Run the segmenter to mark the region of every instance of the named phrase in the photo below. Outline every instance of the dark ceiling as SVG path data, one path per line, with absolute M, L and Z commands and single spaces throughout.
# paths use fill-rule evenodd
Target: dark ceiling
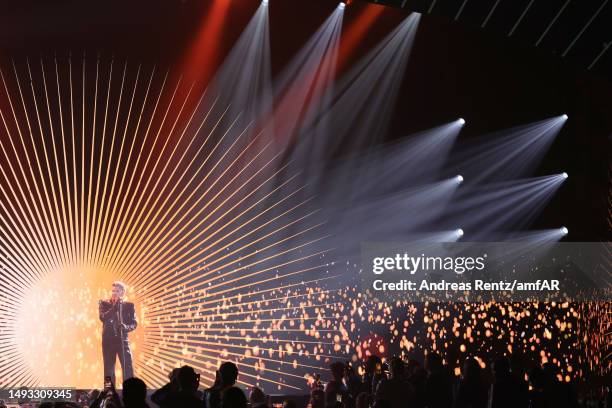
M 570 239 L 577 241 L 610 241 L 609 215 L 610 157 L 612 138 L 612 50 L 607 48 L 612 40 L 612 4 L 605 0 L 380 0 L 379 4 L 389 5 L 361 38 L 346 65 L 354 64 L 413 10 L 423 14 L 402 82 L 398 83 L 399 90 L 388 133 L 379 136 L 384 141 L 402 137 L 463 117 L 469 122 L 460 135 L 465 139 L 567 113 L 570 119 L 543 161 L 537 175 L 546 175 L 567 171 L 570 177 L 539 217 L 533 229 L 545 229 L 565 225 L 572 231 Z M 213 0 L 53 0 L 7 0 L 0 5 L 0 68 L 11 73 L 11 59 L 23 64 L 24 57 L 82 55 L 129 60 L 132 67 L 141 62 L 173 67 L 179 63 L 201 29 L 212 4 Z M 281 71 L 335 9 L 340 0 L 270 0 L 269 11 L 271 68 L 273 76 Z M 213 39 L 219 50 L 218 59 L 210 64 L 218 64 L 229 51 L 262 0 L 226 0 L 231 6 L 220 35 Z M 345 13 L 342 27 L 350 27 L 370 5 L 360 0 L 354 0 Z
M 606 77 L 612 80 L 612 2 L 608 0 L 368 0 L 371 2 L 415 11 L 420 13 L 443 16 L 460 24 L 464 24 L 474 29 L 481 30 L 499 37 L 506 37 L 510 40 L 553 54 L 578 66 Z

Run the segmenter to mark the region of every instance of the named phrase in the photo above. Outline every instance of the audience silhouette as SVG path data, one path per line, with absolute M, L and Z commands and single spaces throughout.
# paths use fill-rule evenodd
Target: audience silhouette
M 348 389 L 344 382 L 346 375 L 346 365 L 340 362 L 334 362 L 330 367 L 332 379 L 327 384 L 325 387 L 325 399 L 326 405 L 331 405 L 335 402 L 341 402 L 348 406 L 352 406 L 351 402 L 351 398 L 349 394 Z
M 249 403 L 251 408 L 268 408 L 267 400 L 268 398 L 260 387 L 252 387 L 249 397 Z
M 494 381 L 490 388 L 489 397 L 489 408 L 527 408 L 529 404 L 528 384 L 517 375 L 511 372 L 510 362 L 507 358 L 503 357 L 498 359 L 493 363 L 492 368 L 494 377 Z
M 390 367 L 390 375 L 388 379 L 384 379 L 380 381 L 377 387 L 375 395 L 375 400 L 378 401 L 383 400 L 388 402 L 391 408 L 400 408 L 412 404 L 414 397 L 414 393 L 412 385 L 407 380 L 405 370 L 405 365 L 404 361 L 397 357 L 396 357 L 391 360 Z
M 202 408 L 202 400 L 198 395 L 198 389 L 200 378 L 192 367 L 185 365 L 178 370 L 175 377 L 171 376 L 170 382 L 163 387 L 164 393 L 157 393 L 152 396 L 152 400 L 162 408 Z
M 135 378 L 128 378 L 123 383 L 122 399 L 124 408 L 148 408 L 148 404 L 146 403 L 147 393 L 147 388 L 145 384 L 141 379 Z
M 444 365 L 442 357 L 437 352 L 431 352 L 427 354 L 425 361 L 425 369 L 427 372 L 427 378 L 425 384 L 425 405 L 429 408 L 447 408 L 452 406 L 453 402 L 454 387 L 456 382 L 454 374 L 450 370 L 448 366 Z
M 204 391 L 204 408 L 221 408 L 222 396 L 224 392 L 235 385 L 238 377 L 238 368 L 233 362 L 223 362 L 216 373 L 215 383 L 209 388 Z
M 247 399 L 243 391 L 239 388 L 235 386 L 231 386 L 223 391 L 221 397 L 221 408 L 246 408 L 248 404 L 247 403 Z
M 608 393 L 600 392 L 600 401 L 594 404 L 586 400 L 579 402 L 574 385 L 561 377 L 558 366 L 551 363 L 534 366 L 528 370 L 521 366 L 519 359 L 511 360 L 507 357 L 498 357 L 488 367 L 485 361 L 470 357 L 465 359 L 461 368 L 457 365 L 459 357 L 445 361 L 437 352 L 427 352 L 423 367 L 416 358 L 404 360 L 396 356 L 384 363 L 379 357 L 370 356 L 363 370 L 349 363 L 336 361 L 329 365 L 329 374 L 316 374 L 312 382 L 309 402 L 296 403 L 297 399 L 285 399 L 281 408 L 571 408 L 586 407 L 611 408 L 609 388 L 605 388 Z M 237 384 L 239 372 L 235 363 L 224 361 L 217 370 L 214 384 L 201 394 L 198 390 L 200 378 L 193 367 L 185 366 L 172 370 L 168 377 L 169 382 L 151 395 L 151 401 L 157 406 L 164 408 L 182 407 L 187 408 L 268 408 L 281 407 L 279 403 L 271 404 L 271 398 L 259 387 L 251 387 L 248 398 Z M 121 399 L 113 386 L 100 392 L 94 391 L 88 394 L 88 408 L 147 408 L 147 385 L 139 378 L 131 378 L 124 381 Z M 49 407 L 78 407 L 84 404 L 46 404 Z M 324 378 L 330 378 L 326 384 Z
M 486 408 L 487 404 L 487 389 L 484 380 L 483 380 L 482 369 L 479 362 L 473 358 L 467 358 L 463 367 L 461 379 L 458 386 L 453 406 L 455 408 Z

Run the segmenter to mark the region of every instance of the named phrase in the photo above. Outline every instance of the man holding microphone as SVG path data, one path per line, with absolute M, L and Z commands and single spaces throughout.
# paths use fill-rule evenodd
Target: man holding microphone
M 126 285 L 121 282 L 117 281 L 112 283 L 112 294 L 110 300 L 99 300 L 99 319 L 103 322 L 102 345 L 104 372 L 105 379 L 109 376 L 113 385 L 115 382 L 115 364 L 118 356 L 122 368 L 123 380 L 133 377 L 133 371 L 132 358 L 128 340 L 128 333 L 137 327 L 134 304 L 130 302 L 125 302 L 122 300 L 126 293 Z

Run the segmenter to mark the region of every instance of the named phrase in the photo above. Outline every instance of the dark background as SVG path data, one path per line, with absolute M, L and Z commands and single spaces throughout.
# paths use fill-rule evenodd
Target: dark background
M 462 117 L 468 121 L 459 138 L 466 138 L 567 113 L 569 119 L 540 166 L 540 175 L 568 172 L 570 176 L 532 227 L 536 229 L 555 228 L 564 224 L 570 231 L 567 241 L 601 241 L 610 239 L 610 193 L 610 161 L 612 126 L 612 83 L 602 70 L 588 71 L 584 65 L 542 49 L 527 45 L 520 35 L 510 37 L 485 31 L 443 14 L 422 15 L 422 17 L 387 139 L 397 138 Z M 0 49 L 2 64 L 6 65 L 11 58 L 96 54 L 139 61 L 154 62 L 171 66 L 181 60 L 206 17 L 211 1 L 86 1 L 4 1 L 0 7 Z M 320 0 L 299 1 L 287 0 L 270 0 L 270 31 L 273 74 L 278 73 L 336 7 L 336 1 Z M 220 38 L 221 54 L 227 53 L 258 6 L 259 0 L 233 0 Z M 388 8 L 376 22 L 351 58 L 354 62 L 410 12 L 406 9 Z M 355 1 L 345 10 L 345 27 L 367 3 Z M 502 8 L 495 16 L 497 25 L 508 25 Z M 581 56 L 581 47 L 592 47 L 592 43 L 578 42 L 574 51 Z

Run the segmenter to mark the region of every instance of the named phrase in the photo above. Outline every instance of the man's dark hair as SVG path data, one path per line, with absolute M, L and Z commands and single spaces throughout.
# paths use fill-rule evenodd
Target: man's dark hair
M 190 366 L 186 365 L 181 367 L 178 374 L 178 382 L 180 387 L 182 391 L 190 392 L 194 392 L 197 390 L 199 383 L 195 370 Z
M 428 371 L 435 371 L 443 367 L 443 362 L 442 358 L 439 353 L 433 352 L 431 352 L 426 355 L 425 362 L 425 366 Z
M 492 367 L 494 373 L 496 377 L 504 376 L 510 373 L 511 369 L 509 360 L 505 357 L 500 357 L 493 362 Z
M 131 407 L 141 407 L 145 405 L 147 390 L 146 385 L 143 380 L 133 377 L 123 381 L 123 386 L 122 397 L 124 405 L 128 408 Z
M 478 361 L 474 358 L 469 358 L 465 360 L 464 365 L 462 372 L 463 378 L 466 382 L 477 382 L 481 380 L 482 369 Z
M 535 389 L 541 389 L 545 384 L 545 378 L 544 373 L 541 367 L 537 366 L 535 366 L 529 370 L 528 375 L 529 381 Z
M 235 384 L 238 376 L 238 368 L 234 363 L 230 362 L 223 362 L 220 367 L 218 371 L 222 385 L 226 386 L 230 386 Z
M 283 408 L 297 408 L 295 401 L 291 399 L 285 399 L 283 402 Z
M 245 395 L 241 389 L 237 387 L 232 386 L 224 391 L 222 394 L 221 403 L 221 408 L 247 408 L 247 399 Z
M 262 389 L 258 387 L 253 387 L 249 398 L 251 404 L 265 404 L 266 402 L 266 396 Z
M 312 407 L 313 408 L 321 408 L 325 406 L 325 394 L 323 390 L 319 388 L 320 389 L 316 389 L 312 390 L 311 394 L 310 403 Z
M 394 378 L 398 378 L 403 376 L 405 371 L 405 364 L 403 360 L 401 358 L 397 357 L 393 357 L 390 362 L 390 370 Z
M 335 378 L 333 379 L 339 379 L 343 377 L 345 372 L 345 365 L 341 362 L 335 362 L 330 365 L 330 369 L 333 377 Z

